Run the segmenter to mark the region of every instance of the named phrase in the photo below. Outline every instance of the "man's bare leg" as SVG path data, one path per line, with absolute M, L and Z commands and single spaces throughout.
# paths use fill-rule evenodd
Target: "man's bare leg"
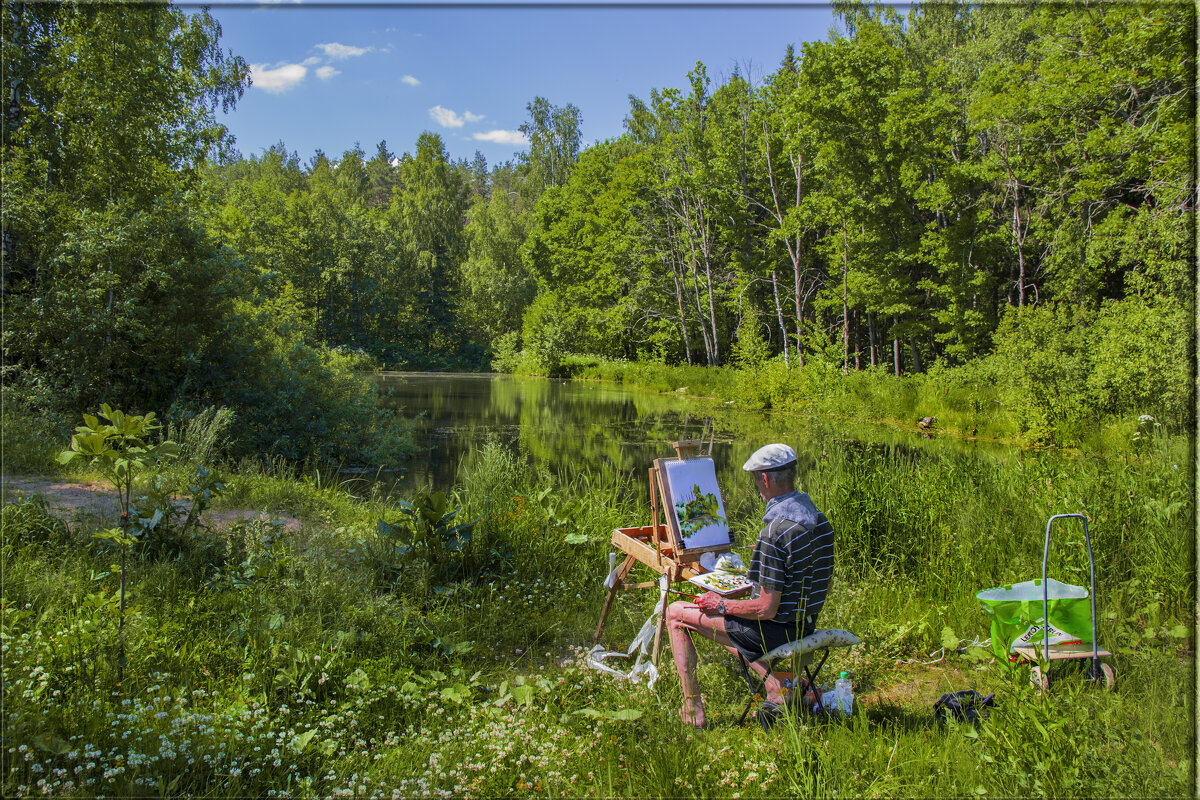
M 667 608 L 667 623 L 675 665 L 680 678 L 684 696 L 684 703 L 680 713 L 684 721 L 699 728 L 704 726 L 705 718 L 703 703 L 700 696 L 700 686 L 696 676 L 697 654 L 689 632 L 694 631 L 705 637 L 727 647 L 733 647 L 725 630 L 724 617 L 717 615 L 710 616 L 702 612 L 695 603 L 676 601 Z

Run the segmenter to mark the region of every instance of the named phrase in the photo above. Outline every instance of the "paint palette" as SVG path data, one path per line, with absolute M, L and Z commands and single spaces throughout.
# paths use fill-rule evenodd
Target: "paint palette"
M 724 596 L 744 592 L 750 590 L 754 584 L 745 576 L 733 573 L 718 571 L 713 571 L 689 578 L 690 582 L 706 590 L 712 591 Z

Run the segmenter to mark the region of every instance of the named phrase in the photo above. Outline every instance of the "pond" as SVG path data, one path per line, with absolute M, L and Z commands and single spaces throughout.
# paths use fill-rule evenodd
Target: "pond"
M 836 424 L 828 420 L 787 414 L 735 410 L 721 403 L 636 390 L 612 384 L 484 374 L 407 373 L 382 373 L 378 379 L 393 406 L 408 416 L 420 415 L 414 431 L 418 452 L 396 485 L 400 489 L 424 485 L 439 489 L 451 488 L 460 465 L 493 436 L 526 457 L 534 468 L 563 473 L 615 472 L 638 476 L 639 493 L 646 492 L 645 472 L 655 458 L 674 455 L 672 441 L 703 438 L 705 452 L 710 445 L 722 487 L 738 481 L 742 463 L 755 449 L 771 441 L 783 441 L 797 450 L 802 477 L 834 441 L 839 446 L 885 448 L 894 455 L 909 457 L 917 453 L 965 453 L 980 448 L 999 454 L 1007 449 L 871 425 Z

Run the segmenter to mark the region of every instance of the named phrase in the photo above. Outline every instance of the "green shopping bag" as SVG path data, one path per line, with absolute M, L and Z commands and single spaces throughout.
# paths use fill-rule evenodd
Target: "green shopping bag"
M 1000 661 L 1009 661 L 1013 648 L 1027 644 L 1041 644 L 1045 639 L 1042 631 L 1043 605 L 1043 583 L 1041 578 L 981 591 L 977 595 L 990 619 L 992 650 Z M 1072 642 L 1091 642 L 1095 639 L 1088 590 L 1082 587 L 1062 583 L 1053 579 L 1046 579 L 1051 645 Z

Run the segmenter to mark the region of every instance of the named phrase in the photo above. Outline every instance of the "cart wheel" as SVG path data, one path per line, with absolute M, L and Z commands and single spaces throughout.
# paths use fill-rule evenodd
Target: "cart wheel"
M 1105 690 L 1110 692 L 1115 690 L 1116 686 L 1115 670 L 1108 663 L 1099 663 L 1100 675 L 1092 675 L 1093 680 L 1103 680 Z
M 1030 677 L 1031 685 L 1040 693 L 1049 689 L 1050 681 L 1048 670 L 1044 672 L 1040 665 L 1033 665 L 1031 668 Z

